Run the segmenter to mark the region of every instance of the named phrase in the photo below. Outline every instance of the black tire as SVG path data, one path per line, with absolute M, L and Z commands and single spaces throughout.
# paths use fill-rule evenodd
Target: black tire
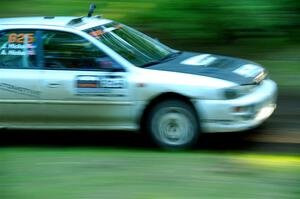
M 197 141 L 199 136 L 200 130 L 198 121 L 194 110 L 192 106 L 187 103 L 183 101 L 177 100 L 166 100 L 156 105 L 151 109 L 147 118 L 147 130 L 150 135 L 155 143 L 160 147 L 164 149 L 171 150 L 184 150 L 192 147 Z

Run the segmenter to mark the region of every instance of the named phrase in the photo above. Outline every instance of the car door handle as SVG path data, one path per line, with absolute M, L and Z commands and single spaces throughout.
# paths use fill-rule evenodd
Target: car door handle
M 49 83 L 48 86 L 50 88 L 57 88 L 61 86 L 61 84 L 57 83 Z

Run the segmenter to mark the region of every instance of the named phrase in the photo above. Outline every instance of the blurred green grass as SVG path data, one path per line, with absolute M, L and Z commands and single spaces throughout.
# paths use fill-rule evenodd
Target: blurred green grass
M 300 156 L 270 155 L 243 153 L 192 152 L 172 153 L 152 151 L 145 151 L 87 148 L 0 148 L 0 198 L 7 199 L 52 199 L 101 198 L 144 199 L 157 198 L 161 199 L 192 198 L 230 198 L 234 199 L 261 198 L 284 198 L 295 199 L 299 197 L 300 173 Z

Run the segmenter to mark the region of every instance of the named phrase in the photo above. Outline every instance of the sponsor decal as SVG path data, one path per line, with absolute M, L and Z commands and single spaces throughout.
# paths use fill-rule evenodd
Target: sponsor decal
M 14 93 L 27 96 L 35 97 L 39 97 L 40 95 L 40 91 L 37 91 L 26 88 L 13 85 L 5 83 L 1 83 L 0 81 L 0 89 L 6 91 L 13 93 Z
M 203 54 L 193 57 L 187 59 L 181 62 L 181 64 L 190 65 L 201 66 L 205 66 L 210 64 L 216 60 L 217 58 L 214 57 L 209 54 Z
M 118 24 L 114 26 L 116 29 L 120 29 L 124 27 L 120 24 Z
M 96 76 L 78 76 L 77 78 L 76 85 L 77 83 L 77 88 L 98 88 L 99 86 L 99 82 L 100 84 L 99 78 Z
M 90 35 L 96 38 L 98 38 L 102 36 L 104 33 L 105 35 L 105 32 L 101 30 L 95 30 L 97 31 L 93 31 L 89 33 Z
M 233 72 L 239 75 L 246 77 L 255 77 L 264 71 L 263 70 L 260 66 L 259 66 L 252 64 L 246 64 L 235 70 Z
M 94 95 L 98 96 L 105 95 L 121 95 L 120 90 L 125 88 L 125 83 L 124 79 L 120 76 L 77 76 L 75 80 L 75 94 L 78 95 Z
M 96 30 L 88 33 L 90 34 L 90 35 L 96 38 L 99 38 L 106 33 L 112 32 L 112 31 L 120 29 L 123 27 L 121 24 L 118 24 L 113 27 L 111 27 L 101 30 Z

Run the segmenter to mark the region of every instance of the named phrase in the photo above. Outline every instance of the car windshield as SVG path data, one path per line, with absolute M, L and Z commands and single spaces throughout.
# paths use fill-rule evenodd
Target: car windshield
M 124 58 L 136 66 L 140 67 L 144 67 L 162 62 L 168 59 L 179 53 L 172 49 L 149 37 L 144 34 L 133 29 L 127 26 L 114 22 L 109 24 L 95 27 L 86 30 L 84 31 L 96 38 L 110 48 L 119 54 Z

